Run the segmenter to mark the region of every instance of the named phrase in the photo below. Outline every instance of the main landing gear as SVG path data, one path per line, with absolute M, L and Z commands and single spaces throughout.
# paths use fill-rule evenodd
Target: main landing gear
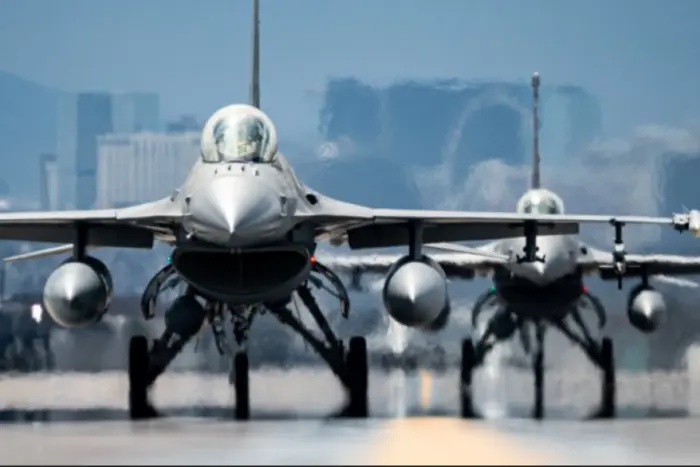
M 367 345 L 364 337 L 353 337 L 348 343 L 347 349 L 343 342 L 336 337 L 313 295 L 310 287 L 324 288 L 340 300 L 342 316 L 348 317 L 349 305 L 347 294 L 341 282 L 326 268 L 315 262 L 312 277 L 297 289 L 296 294 L 313 318 L 321 332 L 322 338 L 306 327 L 299 318 L 294 295 L 288 303 L 271 304 L 252 306 L 229 306 L 225 303 L 206 301 L 190 289 L 170 306 L 166 313 L 165 332 L 150 345 L 144 336 L 132 336 L 129 349 L 129 405 L 131 418 L 135 420 L 155 417 L 159 415 L 149 400 L 148 393 L 151 386 L 184 347 L 200 330 L 207 320 L 212 330 L 218 351 L 222 355 L 227 355 L 230 351 L 223 325 L 224 318 L 228 315 L 232 321 L 234 337 L 238 345 L 238 351 L 232 356 L 229 377 L 235 393 L 235 419 L 246 420 L 250 418 L 250 397 L 249 362 L 246 346 L 249 329 L 255 316 L 268 312 L 299 334 L 329 366 L 331 370 L 339 379 L 346 390 L 348 403 L 339 415 L 347 417 L 368 417 L 368 368 Z M 158 284 L 168 284 L 168 275 L 174 275 L 174 269 L 170 274 L 160 273 L 154 278 L 160 283 L 146 288 L 153 296 L 145 297 L 142 302 L 145 317 L 153 316 L 155 297 L 161 291 Z M 323 279 L 330 283 L 335 291 L 325 285 Z
M 462 342 L 460 377 L 460 394 L 461 414 L 463 418 L 478 418 L 473 401 L 472 383 L 474 370 L 480 367 L 491 349 L 499 342 L 506 340 L 519 331 L 524 351 L 532 356 L 532 366 L 534 378 L 534 401 L 532 413 L 533 419 L 542 420 L 545 412 L 544 399 L 544 340 L 547 327 L 551 324 L 581 348 L 588 357 L 601 371 L 601 405 L 591 418 L 602 419 L 614 418 L 616 414 L 616 379 L 613 341 L 606 336 L 599 342 L 591 337 L 578 309 L 574 309 L 569 314 L 583 336 L 573 331 L 565 320 L 542 320 L 534 321 L 535 331 L 535 344 L 532 350 L 524 324 L 524 320 L 507 310 L 500 310 L 490 319 L 487 329 L 476 343 L 469 337 Z M 592 299 L 594 307 L 598 306 L 597 300 Z M 489 300 L 483 300 L 484 304 Z

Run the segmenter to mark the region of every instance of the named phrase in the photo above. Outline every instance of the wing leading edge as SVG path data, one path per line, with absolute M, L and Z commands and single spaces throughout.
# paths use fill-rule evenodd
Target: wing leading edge
M 85 226 L 86 243 L 93 246 L 144 248 L 152 248 L 155 237 L 166 239 L 173 234 L 174 228 L 181 220 L 183 215 L 169 197 L 157 201 L 120 209 L 30 212 L 5 213 L 0 215 L 0 240 L 20 240 L 53 243 L 66 243 L 74 241 L 78 227 Z
M 346 241 L 351 249 L 375 248 L 406 245 L 409 241 L 409 230 L 407 226 L 413 223 L 423 224 L 422 238 L 424 243 L 490 240 L 519 237 L 525 235 L 525 226 L 528 221 L 537 225 L 537 235 L 577 235 L 580 223 L 607 223 L 673 225 L 678 227 L 682 222 L 675 217 L 619 216 L 591 215 L 547 215 L 489 212 L 375 209 L 339 201 L 318 195 L 319 202 L 312 209 L 297 214 L 298 218 L 316 223 L 319 239 L 339 242 Z
M 440 264 L 448 278 L 469 280 L 477 276 L 486 276 L 492 273 L 495 268 L 507 265 L 510 260 L 507 256 L 499 253 L 497 249 L 498 242 L 492 242 L 474 248 L 458 245 L 460 252 L 455 254 L 451 249 L 452 245 L 432 244 L 423 245 L 425 250 L 436 249 L 437 253 L 427 253 L 431 259 Z M 401 254 L 359 254 L 342 256 L 325 252 L 319 252 L 316 256 L 319 261 L 334 271 L 351 275 L 357 279 L 364 274 L 384 275 L 401 258 Z
M 488 276 L 497 268 L 507 266 L 510 259 L 489 256 L 490 252 L 495 251 L 496 241 L 477 248 L 465 248 L 461 245 L 425 245 L 425 249 L 434 249 L 449 253 L 430 254 L 430 257 L 441 265 L 447 277 L 457 279 L 471 279 L 477 276 Z M 626 254 L 627 267 L 624 277 L 640 277 L 644 275 L 650 277 L 700 275 L 700 256 L 689 256 L 658 254 Z M 355 275 L 370 274 L 384 274 L 400 259 L 401 255 L 395 254 L 353 255 L 344 256 L 319 254 L 317 258 L 330 268 L 338 272 Z M 587 254 L 580 257 L 579 264 L 587 274 L 598 274 L 602 280 L 617 280 L 618 277 L 613 266 L 613 254 L 586 246 Z M 477 253 L 469 252 L 476 249 Z M 487 254 L 478 254 L 479 251 Z
M 633 277 L 667 275 L 671 276 L 700 274 L 700 256 L 690 256 L 659 254 L 630 254 L 625 256 L 627 266 L 624 277 Z M 601 251 L 587 246 L 587 255 L 582 256 L 579 262 L 586 271 L 592 274 L 598 273 L 603 280 L 617 280 L 617 276 L 613 267 L 613 258 L 612 253 Z

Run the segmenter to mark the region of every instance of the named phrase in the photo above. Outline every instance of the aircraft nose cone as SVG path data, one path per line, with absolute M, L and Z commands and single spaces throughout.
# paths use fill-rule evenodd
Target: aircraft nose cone
M 532 263 L 530 267 L 535 275 L 538 276 L 543 276 L 545 275 L 546 267 L 546 263 L 538 261 L 539 262 Z
M 281 202 L 271 188 L 259 180 L 237 176 L 222 176 L 214 179 L 201 191 L 193 195 L 190 201 L 190 216 L 193 220 L 195 235 L 211 242 L 231 245 L 254 240 L 264 239 L 267 234 L 278 226 L 281 213 Z
M 544 258 L 544 262 L 539 261 L 531 263 L 524 263 L 518 268 L 513 268 L 517 271 L 525 278 L 539 284 L 545 284 L 551 282 L 575 271 L 577 264 L 576 256 L 571 254 L 572 250 L 577 247 L 578 243 L 570 237 L 564 236 L 542 236 L 537 239 L 537 245 L 539 249 L 538 256 Z M 524 246 L 524 239 L 521 245 Z

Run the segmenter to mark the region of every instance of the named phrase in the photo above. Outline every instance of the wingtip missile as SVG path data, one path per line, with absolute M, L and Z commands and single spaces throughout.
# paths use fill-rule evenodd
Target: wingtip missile
M 22 253 L 4 258 L 3 261 L 6 263 L 21 261 L 32 259 L 36 259 L 48 256 L 57 255 L 71 252 L 73 248 L 73 244 L 68 244 L 54 247 Z
M 67 244 L 54 247 L 22 253 L 4 258 L 2 262 L 8 263 L 21 261 L 42 258 L 44 257 L 58 255 L 72 252 L 73 248 L 73 244 Z M 86 249 L 90 250 L 98 247 L 89 244 Z
M 694 237 L 700 237 L 700 211 L 693 209 L 683 213 L 674 213 L 672 217 L 674 227 L 681 232 L 687 230 L 689 230 Z

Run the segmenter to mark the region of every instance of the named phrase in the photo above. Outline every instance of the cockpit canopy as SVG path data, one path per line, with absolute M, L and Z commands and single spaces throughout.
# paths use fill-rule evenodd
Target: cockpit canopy
M 277 139 L 276 130 L 270 118 L 257 108 L 246 105 L 232 105 L 220 109 L 211 116 L 204 127 L 201 138 L 202 158 L 204 162 L 218 163 L 225 162 L 244 162 L 261 163 L 274 161 L 277 150 Z
M 548 190 L 540 189 L 531 190 L 521 197 L 517 205 L 517 212 L 524 214 L 564 214 L 564 209 L 563 202 L 559 196 Z

